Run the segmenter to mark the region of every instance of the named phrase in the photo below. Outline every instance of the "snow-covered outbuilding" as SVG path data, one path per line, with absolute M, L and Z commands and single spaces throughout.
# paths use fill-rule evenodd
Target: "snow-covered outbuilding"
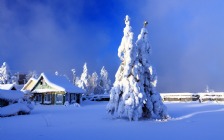
M 14 90 L 4 90 L 0 89 L 0 117 L 13 116 L 13 115 L 22 114 L 29 114 L 33 107 L 31 104 L 24 100 L 24 93 L 20 91 Z
M 81 101 L 82 94 L 85 93 L 85 90 L 81 89 L 82 88 L 77 87 L 68 81 L 68 79 L 64 76 L 60 76 L 49 74 L 42 73 L 37 80 L 37 81 L 30 82 L 30 86 L 28 83 L 27 87 L 24 87 L 23 90 L 25 90 L 29 89 L 33 95 L 33 97 L 34 101 L 39 103 L 42 104 L 64 104 L 66 100 L 67 101 L 70 103 L 74 102 L 75 103 L 80 103 Z
M 13 84 L 0 84 L 0 89 L 5 90 L 17 90 L 16 86 Z
M 11 103 L 17 102 L 18 100 L 23 98 L 24 96 L 24 94 L 22 92 L 13 90 L 6 90 L 0 89 L 0 107 L 3 107 L 9 105 Z

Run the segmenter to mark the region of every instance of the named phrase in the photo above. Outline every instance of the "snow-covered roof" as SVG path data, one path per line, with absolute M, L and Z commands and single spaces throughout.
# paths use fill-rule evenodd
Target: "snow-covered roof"
M 31 77 L 26 84 L 22 87 L 21 91 L 26 92 L 32 90 L 27 87 L 33 82 L 34 84 L 35 85 L 37 81 L 37 79 Z M 31 87 L 29 88 L 34 88 L 32 87 Z
M 0 84 L 0 89 L 6 90 L 10 90 L 14 87 L 15 89 L 15 85 L 13 84 Z
M 33 91 L 31 92 L 47 92 L 58 91 L 62 91 L 70 93 L 85 93 L 85 90 L 82 89 L 74 85 L 67 80 L 65 76 L 57 76 L 52 74 L 48 74 L 42 73 L 38 79 L 36 84 L 35 85 L 40 81 L 42 77 L 43 77 L 46 83 L 53 88 L 55 89 L 32 89 Z
M 0 89 L 0 99 L 6 100 L 9 101 L 16 101 L 24 97 L 24 96 L 23 92 L 15 90 L 4 90 Z

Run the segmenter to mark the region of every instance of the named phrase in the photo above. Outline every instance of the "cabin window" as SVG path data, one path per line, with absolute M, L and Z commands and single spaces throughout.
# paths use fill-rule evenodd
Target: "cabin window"
M 71 101 L 72 103 L 76 103 L 76 94 L 71 94 Z
M 40 85 L 43 85 L 43 79 L 40 81 Z
M 56 103 L 62 104 L 63 102 L 63 94 L 56 94 Z
M 42 95 L 41 94 L 37 94 L 35 97 L 35 101 L 38 102 L 40 102 L 41 104 L 42 100 Z
M 52 103 L 51 102 L 52 95 L 50 94 L 45 94 L 44 99 L 44 103 L 48 104 Z

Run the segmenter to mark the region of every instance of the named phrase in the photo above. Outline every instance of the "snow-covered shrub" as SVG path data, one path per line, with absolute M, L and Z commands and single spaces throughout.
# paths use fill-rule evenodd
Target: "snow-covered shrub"
M 73 107 L 80 107 L 80 104 L 76 103 L 72 104 L 75 106 Z
M 8 65 L 5 61 L 0 68 L 0 84 L 7 84 L 11 82 L 11 77 L 12 75 Z
M 69 106 L 69 102 L 67 101 L 65 101 L 64 106 Z

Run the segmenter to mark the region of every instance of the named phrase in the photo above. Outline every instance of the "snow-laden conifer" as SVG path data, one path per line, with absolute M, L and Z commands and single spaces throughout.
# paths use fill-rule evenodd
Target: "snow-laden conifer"
M 100 73 L 99 85 L 101 88 L 101 93 L 108 93 L 109 89 L 110 91 L 111 82 L 109 78 L 108 73 L 104 66 L 103 66 Z
M 92 73 L 92 74 L 88 80 L 89 86 L 89 88 L 88 89 L 90 94 L 94 94 L 95 92 L 95 90 L 98 84 L 98 74 L 96 72 Z
M 88 73 L 87 64 L 85 63 L 83 67 L 83 71 L 79 80 L 77 83 L 77 86 L 83 89 L 86 89 L 88 86 Z
M 29 71 L 29 72 L 26 76 L 26 78 L 27 81 L 31 78 L 39 79 L 37 78 L 39 77 L 36 71 Z
M 11 82 L 11 75 L 12 75 L 8 65 L 5 61 L 2 66 L 0 68 L 0 84 L 7 84 Z
M 151 65 L 149 61 L 150 49 L 148 38 L 148 32 L 146 28 L 146 23 L 140 33 L 137 41 L 135 46 L 133 43 L 133 34 L 132 29 L 130 25 L 130 20 L 129 16 L 126 16 L 125 21 L 126 26 L 124 29 L 124 35 L 118 50 L 118 56 L 122 62 L 121 63 L 115 76 L 115 81 L 112 88 L 110 92 L 110 100 L 107 106 L 108 112 L 117 117 L 127 117 L 131 120 L 137 120 L 142 117 L 160 119 L 165 119 L 168 117 L 166 108 L 161 99 L 160 94 L 156 91 L 156 87 L 157 79 L 155 71 Z
M 72 81 L 73 84 L 76 85 L 76 77 L 77 79 L 76 75 L 76 71 L 74 67 L 72 70 L 71 68 L 72 76 L 73 76 Z

